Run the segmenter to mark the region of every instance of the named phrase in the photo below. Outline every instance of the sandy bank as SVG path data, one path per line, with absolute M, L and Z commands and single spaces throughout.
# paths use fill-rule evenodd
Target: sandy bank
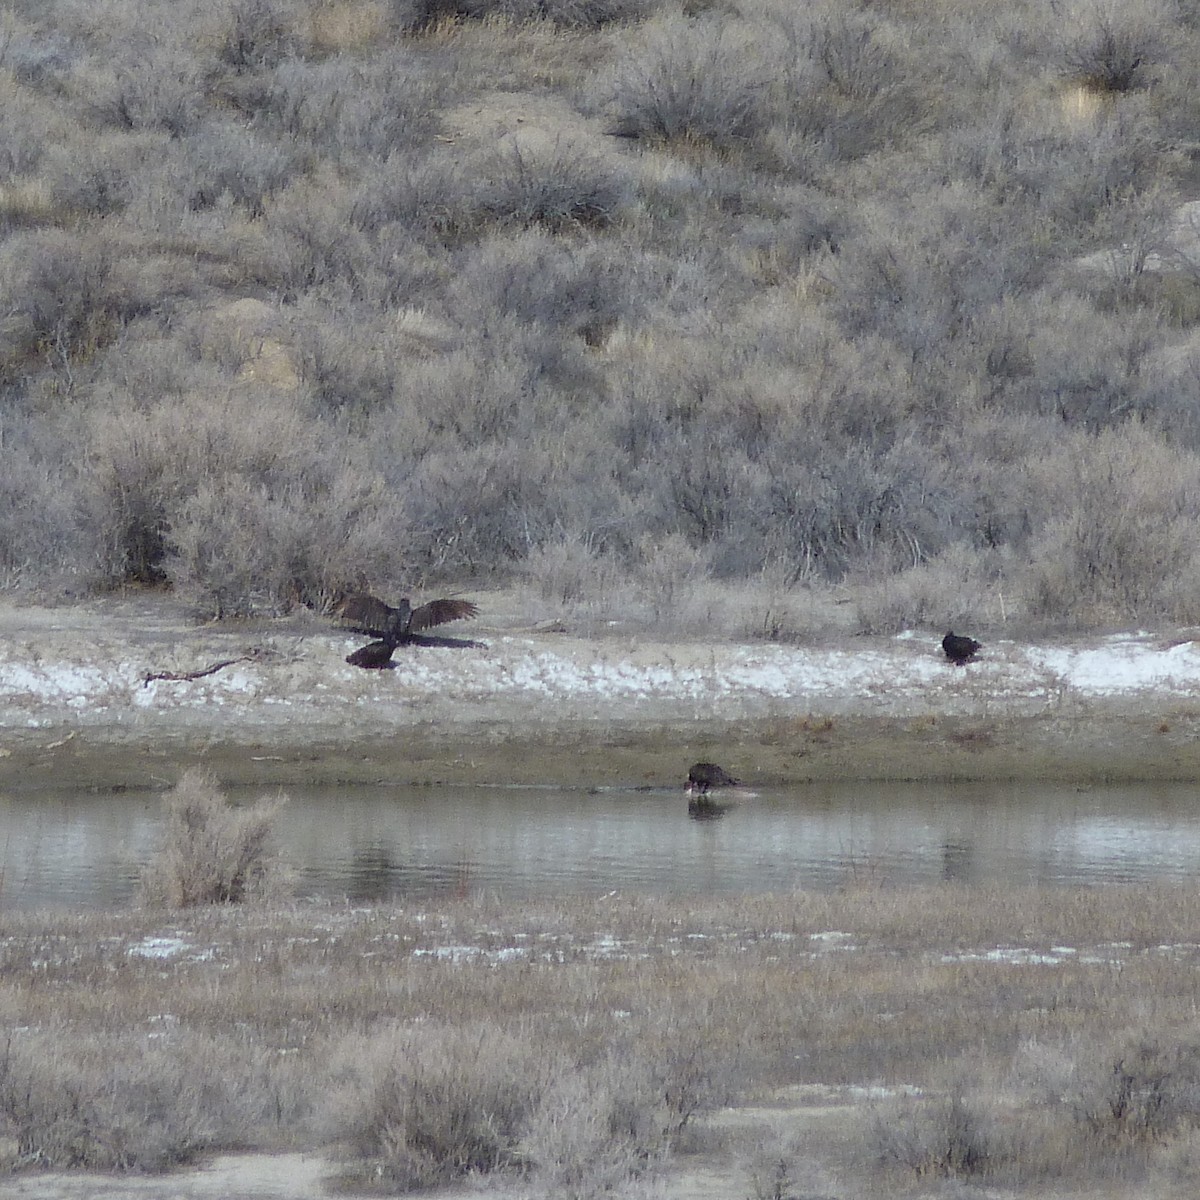
M 690 760 L 713 757 L 750 781 L 773 784 L 833 778 L 894 779 L 970 778 L 1187 779 L 1200 777 L 1200 651 L 1187 635 L 1133 633 L 1061 645 L 990 642 L 981 661 L 960 670 L 945 663 L 932 632 L 800 646 L 662 641 L 625 629 L 592 639 L 531 629 L 508 594 L 479 596 L 484 616 L 462 629 L 487 648 L 403 648 L 393 671 L 367 672 L 346 665 L 344 655 L 360 643 L 315 618 L 196 626 L 171 598 L 152 596 L 58 608 L 0 606 L 0 786 L 158 787 L 174 782 L 182 763 L 206 762 L 228 783 L 389 780 L 406 783 L 501 781 L 589 786 L 665 786 L 680 780 Z M 200 679 L 146 679 L 162 673 L 189 674 L 230 658 L 238 661 Z

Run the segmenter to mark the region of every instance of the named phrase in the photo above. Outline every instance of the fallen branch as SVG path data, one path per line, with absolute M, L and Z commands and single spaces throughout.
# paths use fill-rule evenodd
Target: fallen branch
M 243 661 L 256 661 L 262 656 L 258 653 L 251 652 L 232 658 L 220 661 L 205 668 L 189 672 L 174 672 L 170 671 L 151 673 L 146 675 L 143 680 L 143 687 L 154 681 L 162 680 L 173 681 L 193 681 L 213 674 L 227 667 Z

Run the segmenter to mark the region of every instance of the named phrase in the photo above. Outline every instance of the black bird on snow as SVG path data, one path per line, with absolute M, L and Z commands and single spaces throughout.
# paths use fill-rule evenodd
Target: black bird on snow
M 384 669 L 390 666 L 392 655 L 398 643 L 389 638 L 371 642 L 363 646 L 346 657 L 346 663 L 366 669 Z
M 393 607 L 373 596 L 364 593 L 351 595 L 338 602 L 332 614 L 343 628 L 379 639 L 346 656 L 349 664 L 369 669 L 381 669 L 390 665 L 391 656 L 397 646 L 406 642 L 422 640 L 417 636 L 421 631 L 452 621 L 471 618 L 478 614 L 478 607 L 472 601 L 444 598 L 432 600 L 414 609 L 408 598 L 402 599 L 397 607 Z
M 957 635 L 952 632 L 947 632 L 942 641 L 942 648 L 948 659 L 955 665 L 961 666 L 973 660 L 978 651 L 982 648 L 981 643 L 969 637 Z

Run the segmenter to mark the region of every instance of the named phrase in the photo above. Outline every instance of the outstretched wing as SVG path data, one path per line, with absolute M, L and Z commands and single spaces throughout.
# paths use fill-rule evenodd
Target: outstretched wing
M 341 626 L 351 631 L 380 638 L 388 637 L 396 631 L 396 623 L 400 612 L 370 594 L 355 594 L 347 597 L 335 606 L 332 614 Z
M 443 598 L 430 601 L 411 611 L 410 631 L 416 632 L 455 620 L 475 617 L 479 611 L 477 605 L 469 601 Z

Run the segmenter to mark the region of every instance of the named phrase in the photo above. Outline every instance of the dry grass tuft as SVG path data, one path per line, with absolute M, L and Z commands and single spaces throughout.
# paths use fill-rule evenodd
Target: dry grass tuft
M 309 38 L 313 49 L 319 53 L 332 55 L 344 52 L 364 50 L 377 43 L 390 33 L 392 21 L 387 4 L 380 0 L 320 0 L 311 9 Z

